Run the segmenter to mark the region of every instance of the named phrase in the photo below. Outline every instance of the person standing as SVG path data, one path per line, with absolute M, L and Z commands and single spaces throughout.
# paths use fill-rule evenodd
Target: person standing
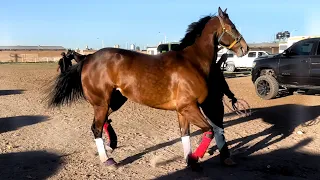
M 61 56 L 62 56 L 58 63 L 58 67 L 57 70 L 58 72 L 60 68 L 60 72 L 63 73 L 69 68 L 72 66 L 72 59 L 67 57 L 64 51 L 63 53 L 62 51 Z
M 231 91 L 224 77 L 223 73 L 221 69 L 221 65 L 227 60 L 227 54 L 223 54 L 218 62 L 213 64 L 211 68 L 214 68 L 210 72 L 208 80 L 208 95 L 204 102 L 200 104 L 200 109 L 205 116 L 209 123 L 213 128 L 215 140 L 220 153 L 220 162 L 224 165 L 229 166 L 233 166 L 237 164 L 231 159 L 229 150 L 225 139 L 224 132 L 223 122 L 224 112 L 223 98 L 224 94 L 231 100 L 233 105 L 237 102 L 237 98 L 235 96 Z

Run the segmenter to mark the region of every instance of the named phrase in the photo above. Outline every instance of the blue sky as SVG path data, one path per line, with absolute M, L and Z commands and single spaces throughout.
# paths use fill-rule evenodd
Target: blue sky
M 299 1 L 295 0 L 282 1 L 272 0 L 267 1 L 241 0 L 226 1 L 206 0 L 164 0 L 160 1 L 126 0 L 56 0 L 52 1 L 38 0 L 14 0 L 1 2 L 0 11 L 0 45 L 61 45 L 67 48 L 78 48 L 83 49 L 87 45 L 93 48 L 101 48 L 103 38 L 105 46 L 112 46 L 118 44 L 125 49 L 126 42 L 135 44 L 143 48 L 147 45 L 155 45 L 164 39 L 164 33 L 167 37 L 167 41 L 178 41 L 184 36 L 187 26 L 191 23 L 206 15 L 216 13 L 219 6 L 223 9 L 228 8 L 227 12 L 232 20 L 248 42 L 252 42 L 271 41 L 276 32 L 284 30 L 293 31 L 291 35 L 320 35 L 320 21 L 316 19 L 320 14 L 317 9 L 320 5 L 320 0 Z

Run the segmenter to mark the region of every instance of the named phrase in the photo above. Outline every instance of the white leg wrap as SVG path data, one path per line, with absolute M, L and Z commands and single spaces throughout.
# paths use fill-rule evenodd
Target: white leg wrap
M 217 146 L 220 151 L 224 145 L 226 142 L 225 143 L 224 131 L 223 129 L 217 126 L 206 116 L 201 108 L 200 109 L 200 110 L 203 115 L 211 126 L 213 127 L 214 135 Z
M 101 162 L 106 162 L 104 161 L 108 160 L 108 156 L 107 156 L 103 140 L 102 138 L 99 138 L 95 139 L 96 144 L 99 155 Z
M 186 159 L 188 155 L 192 153 L 191 148 L 190 136 L 185 136 L 181 137 L 181 138 L 183 146 L 184 154 L 184 158 Z

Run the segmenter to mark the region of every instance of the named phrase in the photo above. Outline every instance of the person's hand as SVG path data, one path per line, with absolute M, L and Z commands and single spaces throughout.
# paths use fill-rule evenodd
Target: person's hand
M 231 99 L 230 97 L 232 104 L 232 106 L 235 110 L 236 108 L 235 104 L 237 103 L 237 98 L 233 97 Z

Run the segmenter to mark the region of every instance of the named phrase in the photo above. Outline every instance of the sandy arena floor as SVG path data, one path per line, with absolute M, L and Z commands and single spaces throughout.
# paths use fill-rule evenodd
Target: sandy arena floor
M 225 133 L 234 158 L 239 164 L 236 168 L 224 168 L 219 163 L 219 154 L 213 141 L 210 147 L 213 154 L 205 156 L 202 164 L 204 168 L 202 173 L 191 172 L 185 165 L 177 120 L 176 112 L 152 109 L 129 101 L 118 111 L 111 115 L 112 124 L 118 135 L 119 147 L 112 155 L 120 164 L 119 168 L 115 170 L 107 168 L 101 165 L 96 152 L 96 148 L 90 127 L 93 119 L 93 111 L 90 105 L 84 101 L 62 109 L 46 109 L 46 103 L 42 102 L 43 94 L 46 85 L 56 74 L 56 64 L 1 64 L 0 72 L 0 179 L 117 179 L 121 180 L 130 179 L 200 179 L 273 179 L 320 179 L 320 137 L 319 132 L 320 96 L 314 95 L 297 95 L 287 96 L 267 101 L 258 98 L 254 91 L 254 87 L 249 76 L 245 77 L 228 78 L 228 83 L 237 97 L 247 100 L 252 108 L 253 113 L 251 117 L 241 118 L 227 112 L 225 118 Z M 200 137 L 200 131 L 192 125 L 192 146 L 194 150 Z

